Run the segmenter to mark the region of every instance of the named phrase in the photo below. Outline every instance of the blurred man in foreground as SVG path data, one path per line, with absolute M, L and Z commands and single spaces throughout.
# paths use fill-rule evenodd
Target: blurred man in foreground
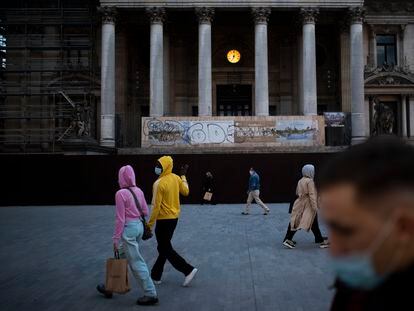
M 325 167 L 318 183 L 322 212 L 328 226 L 331 245 L 332 264 L 337 277 L 336 287 L 337 291 L 332 305 L 331 310 L 414 310 L 414 219 L 414 148 L 395 137 L 388 136 L 375 138 L 363 144 L 355 146 L 340 154 Z

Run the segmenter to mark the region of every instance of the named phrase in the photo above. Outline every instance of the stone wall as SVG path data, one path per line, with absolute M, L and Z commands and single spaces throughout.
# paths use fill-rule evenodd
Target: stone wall
M 142 147 L 186 147 L 191 148 L 195 146 L 202 148 L 221 147 L 219 148 L 236 147 L 274 147 L 311 146 L 321 146 L 325 144 L 325 138 L 324 119 L 320 116 L 278 116 L 274 117 L 173 117 L 151 118 L 143 118 L 142 123 Z

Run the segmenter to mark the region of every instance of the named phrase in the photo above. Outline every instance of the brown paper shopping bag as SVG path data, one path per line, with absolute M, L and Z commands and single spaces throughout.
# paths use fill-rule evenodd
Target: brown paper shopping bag
M 205 201 L 211 201 L 213 193 L 209 192 L 206 192 L 203 198 Z
M 115 254 L 115 258 L 111 258 L 107 259 L 106 266 L 106 280 L 105 289 L 110 292 L 122 294 L 127 293 L 130 289 L 128 275 L 128 264 L 126 259 L 120 259 L 119 254 Z

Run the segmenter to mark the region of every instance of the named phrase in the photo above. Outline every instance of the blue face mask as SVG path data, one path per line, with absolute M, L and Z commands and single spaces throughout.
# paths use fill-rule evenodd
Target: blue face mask
M 350 255 L 339 258 L 332 259 L 332 267 L 339 279 L 348 286 L 355 289 L 362 289 L 369 290 L 374 288 L 381 284 L 384 279 L 384 277 L 377 274 L 373 265 L 370 254 L 356 254 L 354 255 Z
M 386 226 L 384 230 L 379 234 L 377 239 L 370 246 L 367 251 L 334 258 L 331 261 L 331 265 L 338 278 L 350 288 L 368 290 L 373 289 L 380 285 L 385 280 L 386 276 L 382 276 L 377 273 L 372 259 L 373 255 L 390 234 L 394 222 L 390 221 Z
M 160 175 L 162 173 L 162 169 L 158 167 L 155 167 L 155 173 L 156 175 Z

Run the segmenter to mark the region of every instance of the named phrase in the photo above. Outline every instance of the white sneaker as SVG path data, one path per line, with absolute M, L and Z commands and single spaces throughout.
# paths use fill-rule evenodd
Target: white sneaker
M 194 268 L 190 274 L 186 276 L 184 282 L 182 286 L 185 287 L 189 286 L 189 285 L 194 278 L 196 274 L 198 271 L 198 269 Z
M 162 284 L 162 280 L 152 280 L 155 285 L 159 285 Z

